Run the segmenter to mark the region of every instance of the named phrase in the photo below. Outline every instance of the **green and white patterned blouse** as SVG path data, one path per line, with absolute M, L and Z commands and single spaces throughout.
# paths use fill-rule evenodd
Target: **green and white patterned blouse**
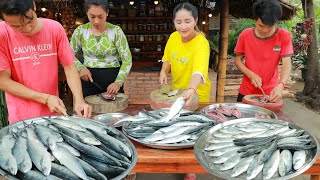
M 119 72 L 115 82 L 123 83 L 125 79 L 128 75 L 132 66 L 132 57 L 126 37 L 124 33 L 120 27 L 116 25 L 110 23 L 106 23 L 106 29 L 100 36 L 96 36 L 93 34 L 91 22 L 80 26 L 76 28 L 72 36 L 70 44 L 74 54 L 77 54 L 81 49 L 83 54 L 84 60 L 83 65 L 78 59 L 74 60 L 79 72 L 83 67 L 96 68 L 112 68 L 121 67 Z M 120 66 L 120 61 L 122 61 L 122 65 Z

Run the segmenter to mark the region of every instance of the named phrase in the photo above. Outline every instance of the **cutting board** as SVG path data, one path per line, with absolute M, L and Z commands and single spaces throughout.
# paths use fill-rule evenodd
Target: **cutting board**
M 120 93 L 116 95 L 116 99 L 113 101 L 106 100 L 101 97 L 102 96 L 95 95 L 87 96 L 85 99 L 86 102 L 91 105 L 93 109 L 92 111 L 95 113 L 106 113 L 122 111 L 128 107 L 128 96 L 122 93 Z
M 179 90 L 178 94 L 175 95 L 170 97 L 167 95 L 169 92 L 174 90 L 175 89 L 171 89 L 170 86 L 165 86 L 167 85 L 163 86 L 159 89 L 151 92 L 150 97 L 150 105 L 152 109 L 169 108 L 174 103 L 176 99 L 182 96 L 182 94 L 183 90 Z M 183 109 L 192 110 L 194 111 L 198 109 L 199 103 L 199 98 L 197 93 L 194 95 L 193 96 L 191 102 L 187 107 L 186 104 L 183 108 Z

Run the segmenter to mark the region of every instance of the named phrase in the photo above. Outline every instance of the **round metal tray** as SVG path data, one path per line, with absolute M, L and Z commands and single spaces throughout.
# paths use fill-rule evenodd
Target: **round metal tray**
M 162 144 L 160 145 L 155 143 L 151 143 L 144 141 L 141 140 L 133 137 L 129 135 L 126 131 L 126 124 L 127 124 L 126 122 L 122 128 L 122 132 L 129 138 L 139 143 L 148 147 L 159 149 L 181 149 L 190 148 L 194 147 L 195 143 L 195 140 L 194 142 L 186 143 L 167 144 Z
M 218 103 L 220 104 L 215 104 L 209 105 L 201 109 L 200 112 L 205 114 L 206 111 L 211 110 L 212 110 L 219 107 L 221 105 L 225 106 L 229 108 L 236 108 L 242 113 L 242 117 L 240 118 L 254 118 L 256 113 L 262 113 L 267 114 L 273 119 L 277 119 L 277 115 L 272 111 L 265 108 L 264 108 L 257 106 L 247 104 L 235 103 Z M 233 120 L 238 118 L 225 116 L 229 119 L 227 120 Z
M 129 115 L 124 113 L 104 113 L 106 114 L 101 114 L 93 117 L 92 119 L 93 119 L 102 123 L 106 125 L 109 125 L 115 127 L 120 127 L 124 124 L 123 123 L 119 123 L 115 125 L 113 124 L 115 123 L 123 118 L 128 117 L 129 117 Z
M 280 122 L 286 122 L 281 120 L 266 119 L 247 118 L 241 119 L 231 121 L 227 121 L 223 123 L 217 125 L 211 128 L 201 135 L 196 142 L 194 149 L 194 153 L 198 162 L 199 162 L 201 166 L 205 168 L 208 172 L 216 176 L 220 177 L 224 179 L 233 180 L 246 179 L 246 173 L 244 173 L 233 179 L 230 175 L 232 170 L 220 171 L 219 169 L 221 165 L 211 163 L 208 159 L 206 154 L 203 150 L 209 138 L 211 138 L 213 134 L 221 128 L 231 125 L 248 122 L 259 122 L 272 123 L 276 124 Z M 316 160 L 318 156 L 319 147 L 319 143 L 316 138 L 316 137 L 306 131 L 305 130 L 305 134 L 308 134 L 313 143 L 317 145 L 317 148 L 313 148 L 307 151 L 307 156 L 305 164 L 297 171 L 290 171 L 288 175 L 282 177 L 281 178 L 277 172 L 277 178 L 275 175 L 271 178 L 274 179 L 280 180 L 293 178 L 301 174 L 305 171 L 311 167 Z M 287 125 L 292 128 L 295 128 L 299 130 L 304 129 L 294 124 L 290 123 Z M 255 179 L 263 179 L 261 171 Z
M 111 179 L 114 180 L 120 180 L 127 176 L 132 170 L 134 167 L 136 165 L 138 156 L 137 151 L 135 147 L 132 143 L 126 136 L 122 134 L 122 132 L 113 127 L 110 128 L 112 128 L 116 131 L 120 133 L 117 134 L 120 136 L 122 142 L 126 144 L 130 149 L 132 153 L 132 157 L 131 164 L 124 172 L 113 178 Z M 2 137 L 8 133 L 10 129 L 18 127 L 18 128 L 22 128 L 24 127 L 24 123 L 30 124 L 31 123 L 39 123 L 48 121 L 46 120 L 41 117 L 36 117 L 38 118 L 33 118 L 27 119 L 23 121 L 20 121 L 0 129 L 0 137 Z M 2 174 L 3 172 L 4 171 L 0 171 L 0 175 L 5 176 L 6 176 L 6 174 Z M 102 123 L 97 121 L 95 121 L 101 124 L 101 126 L 105 126 L 106 125 Z M 52 119 L 56 118 L 58 116 L 51 116 Z M 45 116 L 43 117 L 47 118 L 49 118 L 51 117 Z M 70 117 L 73 118 L 78 118 L 76 117 Z M 86 120 L 93 121 L 89 119 L 88 119 Z

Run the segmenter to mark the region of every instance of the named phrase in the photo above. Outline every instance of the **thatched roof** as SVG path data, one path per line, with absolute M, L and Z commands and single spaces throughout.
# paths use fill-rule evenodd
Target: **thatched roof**
M 252 6 L 255 0 L 229 0 L 230 4 L 229 14 L 237 18 L 253 18 L 252 13 Z M 298 9 L 297 7 L 291 4 L 290 4 L 284 0 L 278 0 L 282 6 L 283 10 L 283 14 L 281 20 L 287 20 L 292 18 L 296 13 L 296 12 Z M 218 0 L 217 5 L 217 9 L 220 9 L 222 0 Z

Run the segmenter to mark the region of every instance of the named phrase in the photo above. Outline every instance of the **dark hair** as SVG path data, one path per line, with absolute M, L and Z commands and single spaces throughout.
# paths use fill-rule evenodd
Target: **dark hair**
M 198 18 L 198 11 L 197 7 L 191 4 L 192 3 L 184 2 L 186 3 L 181 3 L 177 5 L 174 9 L 173 14 L 173 21 L 176 17 L 176 13 L 181 10 L 184 9 L 190 12 L 191 12 L 193 18 L 196 19 Z M 200 30 L 198 26 L 195 26 L 195 30 L 198 32 L 199 32 L 205 36 L 205 34 L 201 31 Z
M 192 15 L 194 19 L 197 19 L 198 17 L 198 10 L 195 6 L 191 4 L 186 2 L 187 3 L 181 3 L 177 5 L 174 9 L 173 14 L 173 19 L 175 19 L 176 15 L 176 13 L 180 10 L 184 9 L 191 12 Z
M 10 15 L 19 15 L 28 19 L 33 19 L 33 16 L 29 16 L 25 14 L 31 10 L 33 11 L 34 9 L 34 1 L 32 0 L 1 0 L 0 3 L 0 18 L 4 19 L 2 18 L 3 14 Z M 23 22 L 23 19 L 20 20 Z
M 100 6 L 107 12 L 109 11 L 109 7 L 108 2 L 107 0 L 85 0 L 85 9 L 87 13 L 91 5 Z
M 282 7 L 279 2 L 278 0 L 257 0 L 253 5 L 253 16 L 255 20 L 259 19 L 260 18 L 263 23 L 267 25 L 272 25 L 276 24 L 281 17 L 282 15 Z

